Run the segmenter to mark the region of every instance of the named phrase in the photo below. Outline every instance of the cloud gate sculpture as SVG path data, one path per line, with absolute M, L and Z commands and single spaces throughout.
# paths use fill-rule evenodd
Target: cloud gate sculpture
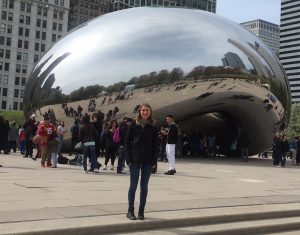
M 52 108 L 57 120 L 65 120 L 68 130 L 75 118 L 65 113 L 63 106 L 76 110 L 79 104 L 83 109 L 82 113 L 101 110 L 104 114 L 111 113 L 117 107 L 119 111 L 115 118 L 120 120 L 124 117 L 135 117 L 135 109 L 141 102 L 147 102 L 152 105 L 155 117 L 159 125 L 164 124 L 164 115 L 173 114 L 181 127 L 186 133 L 200 132 L 204 133 L 215 132 L 220 138 L 223 152 L 225 152 L 229 142 L 244 131 L 250 139 L 250 154 L 256 154 L 271 147 L 274 133 L 284 131 L 288 123 L 291 105 L 289 88 L 286 75 L 278 59 L 264 43 L 253 34 L 234 22 L 214 14 L 198 10 L 171 8 L 133 8 L 104 15 L 82 25 L 57 42 L 41 59 L 32 72 L 25 91 L 24 105 L 27 116 L 34 111 L 38 116 Z

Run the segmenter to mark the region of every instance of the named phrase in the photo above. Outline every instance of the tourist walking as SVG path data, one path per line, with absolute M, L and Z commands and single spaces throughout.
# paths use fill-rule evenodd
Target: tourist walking
M 134 207 L 135 195 L 137 187 L 139 180 L 139 176 L 141 172 L 140 189 L 140 202 L 138 214 L 138 219 L 144 220 L 144 212 L 148 191 L 148 184 L 152 170 L 152 168 L 155 168 L 157 164 L 158 148 L 159 141 L 158 140 L 158 131 L 155 126 L 155 122 L 152 115 L 152 110 L 150 104 L 145 103 L 140 106 L 138 112 L 138 116 L 136 120 L 129 127 L 127 132 L 127 136 L 125 141 L 126 151 L 126 162 L 130 169 L 130 184 L 128 194 L 128 204 L 129 204 L 127 216 L 130 220 L 136 220 L 136 217 L 134 213 Z
M 248 151 L 250 142 L 249 141 L 248 137 L 246 133 L 243 133 L 240 138 L 241 154 L 241 160 L 247 162 L 248 160 Z
M 277 167 L 281 167 L 282 166 L 278 164 L 281 163 L 282 163 L 282 144 L 281 137 L 279 133 L 276 133 L 275 137 L 273 139 L 273 165 Z
M 37 130 L 37 126 L 35 125 L 36 119 L 35 121 L 35 116 L 34 114 L 30 116 L 30 117 L 26 122 L 23 127 L 25 132 L 25 153 L 24 157 L 33 157 L 33 144 L 32 139 L 35 135 Z
M 8 137 L 9 125 L 7 125 L 7 123 L 3 116 L 0 116 L 0 155 L 2 150 L 3 150 L 4 154 L 9 154 L 8 149 Z
M 97 137 L 97 135 L 95 127 L 90 123 L 89 116 L 84 116 L 82 120 L 82 125 L 79 130 L 79 139 L 83 144 L 83 151 L 84 155 L 83 162 L 84 173 L 88 173 L 87 168 L 87 158 L 90 157 L 91 164 L 91 168 L 95 173 L 99 173 L 98 167 L 96 159 L 95 148 L 95 140 Z
M 167 115 L 166 120 L 166 121 L 168 125 L 168 129 L 162 132 L 163 134 L 167 135 L 167 138 L 166 153 L 169 165 L 169 167 L 168 171 L 163 174 L 169 175 L 173 175 L 176 173 L 175 164 L 175 147 L 177 143 L 178 133 L 178 127 L 176 123 L 174 121 L 174 116 L 172 115 Z
M 124 147 L 126 137 L 126 133 L 129 125 L 132 123 L 132 119 L 130 118 L 125 117 L 123 120 L 124 121 L 120 123 L 119 128 L 119 134 L 120 140 L 118 144 L 119 144 L 119 155 L 118 160 L 117 173 L 122 174 L 126 173 L 123 170 L 125 164 L 126 154 Z
M 297 137 L 295 136 L 290 142 L 290 149 L 292 157 L 292 164 L 295 165 L 296 165 L 296 160 L 298 149 L 297 141 Z
M 57 137 L 58 143 L 58 148 L 57 146 L 58 155 L 63 155 L 61 154 L 64 142 L 64 134 L 68 131 L 65 128 L 65 126 L 64 121 L 60 121 L 60 125 L 58 126 L 57 131 L 58 139 Z
M 286 163 L 287 156 L 288 156 L 290 152 L 290 148 L 288 139 L 286 135 L 283 135 L 282 138 L 282 157 L 281 166 L 284 167 L 285 167 Z
M 105 163 L 103 169 L 104 170 L 108 169 L 107 168 L 108 161 L 111 160 L 111 170 L 114 170 L 114 165 L 117 149 L 117 145 L 113 140 L 113 136 L 115 132 L 118 127 L 117 121 L 115 120 L 111 120 L 106 137 L 106 148 Z
M 13 150 L 13 152 L 16 153 L 17 146 L 18 132 L 16 125 L 16 124 L 14 121 L 10 123 L 9 128 L 8 136 L 9 148 L 9 153 L 12 148 Z

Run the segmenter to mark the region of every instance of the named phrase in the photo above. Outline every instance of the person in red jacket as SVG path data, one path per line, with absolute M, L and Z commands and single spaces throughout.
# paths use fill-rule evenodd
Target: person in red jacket
M 54 127 L 50 122 L 50 120 L 49 116 L 44 116 L 44 121 L 43 121 L 39 124 L 37 132 L 41 137 L 40 143 L 41 153 L 41 166 L 43 167 L 48 166 L 46 167 L 51 167 L 51 159 L 52 153 L 48 147 L 48 144 L 50 140 L 57 137 L 57 135 L 56 131 Z M 46 161 L 47 159 L 47 163 L 45 166 Z

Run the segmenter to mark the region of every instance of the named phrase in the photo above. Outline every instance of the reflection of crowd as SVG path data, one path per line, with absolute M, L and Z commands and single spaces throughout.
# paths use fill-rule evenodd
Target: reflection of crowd
M 83 108 L 79 104 L 76 110 L 72 107 L 68 107 L 68 104 L 67 103 L 63 103 L 62 105 L 62 109 L 64 110 L 66 117 L 73 117 L 78 118 L 82 116 L 82 114 Z

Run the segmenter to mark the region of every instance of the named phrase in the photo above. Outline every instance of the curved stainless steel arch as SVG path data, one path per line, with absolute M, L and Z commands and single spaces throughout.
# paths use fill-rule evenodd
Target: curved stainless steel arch
M 144 100 L 153 106 L 155 116 L 159 124 L 163 123 L 165 114 L 173 113 L 181 127 L 188 132 L 196 131 L 217 132 L 225 142 L 242 131 L 246 132 L 250 139 L 250 154 L 258 153 L 270 147 L 273 134 L 277 131 L 282 132 L 288 125 L 291 103 L 287 78 L 277 57 L 256 36 L 237 24 L 227 19 L 205 11 L 173 8 L 133 8 L 103 15 L 75 29 L 59 41 L 46 53 L 33 70 L 26 87 L 24 103 L 26 114 L 38 110 L 43 114 L 50 106 L 54 110 L 57 119 L 65 119 L 67 126 L 71 125 L 73 117 L 66 117 L 61 105 L 63 103 L 76 109 L 79 104 L 83 107 L 83 112 L 88 112 L 88 104 L 91 97 L 95 98 L 96 109 L 106 113 L 118 106 L 120 110 L 115 118 L 120 119 L 126 116 L 134 116 L 133 109 Z M 135 84 L 134 92 L 124 92 L 124 86 Z M 113 100 L 108 104 L 109 96 Z

